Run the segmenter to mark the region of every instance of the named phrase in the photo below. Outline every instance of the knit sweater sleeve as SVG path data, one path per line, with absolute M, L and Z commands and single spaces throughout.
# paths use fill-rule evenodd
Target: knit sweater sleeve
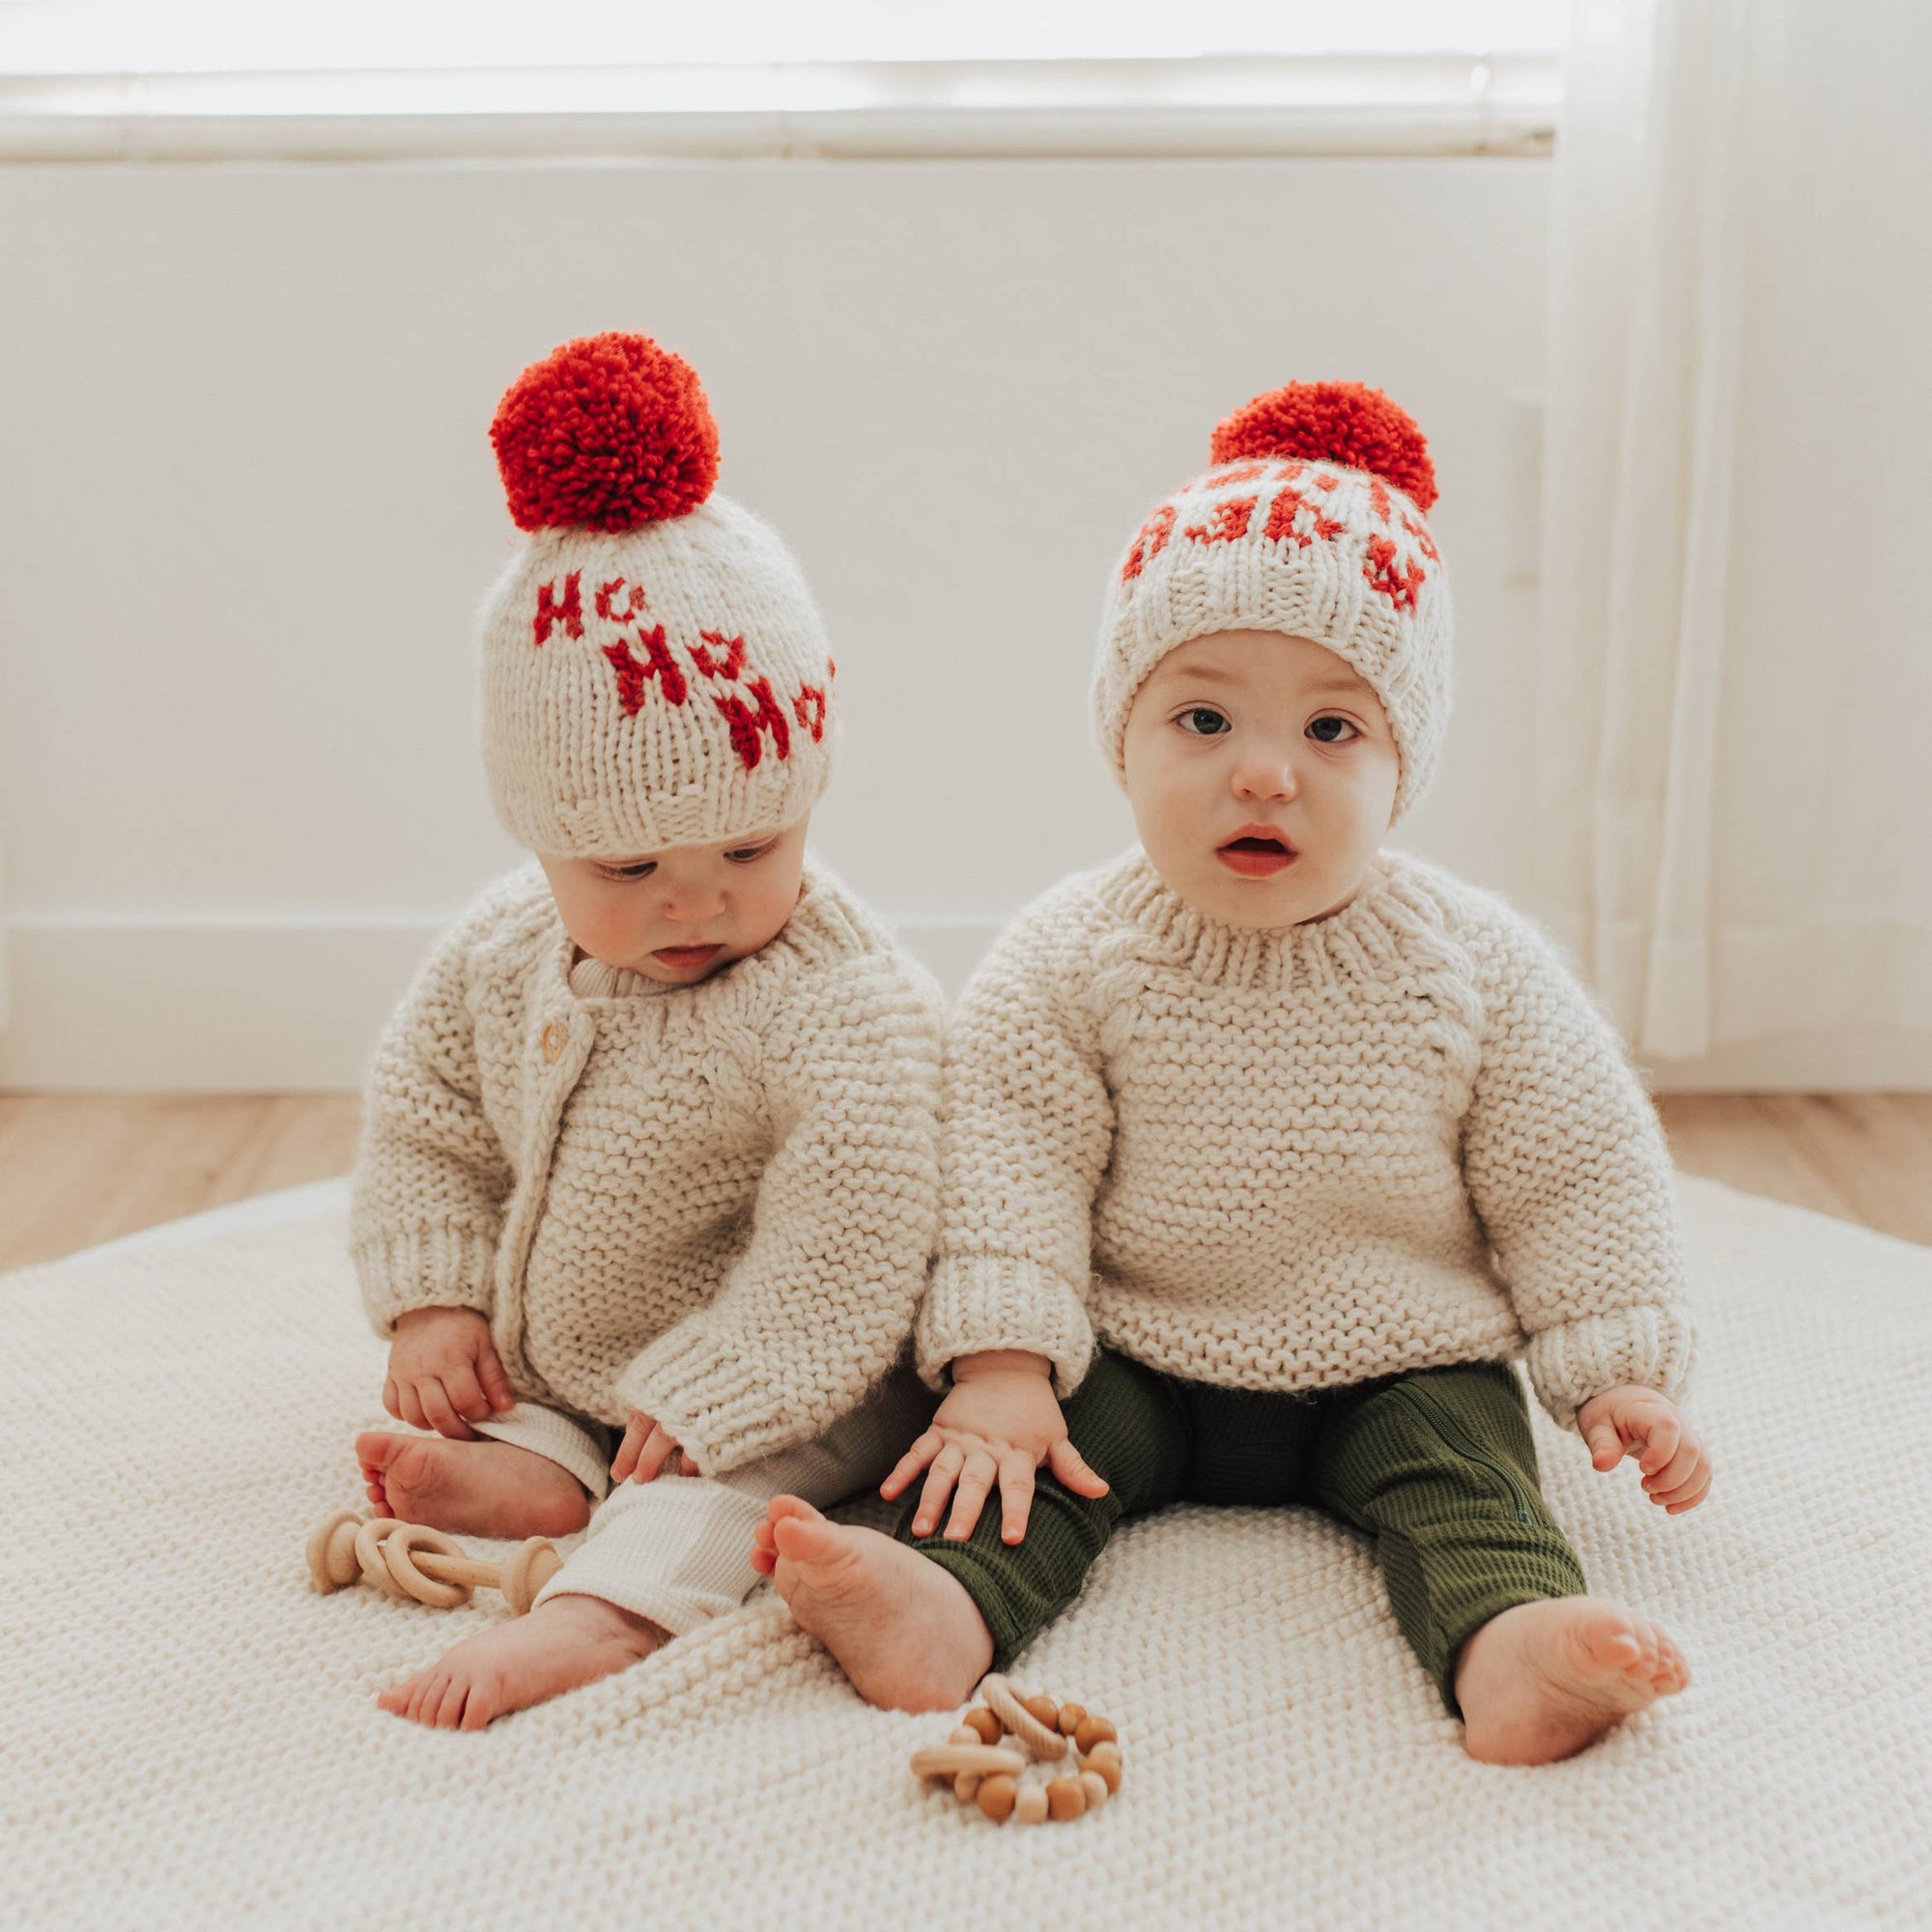
M 1530 923 L 1498 903 L 1471 935 L 1486 1015 L 1480 1065 L 1463 1137 L 1464 1179 L 1528 1341 L 1527 1373 L 1542 1404 L 1565 1427 L 1591 1396 L 1622 1383 L 1645 1384 L 1676 1398 L 1688 1378 L 1694 1339 L 1684 1299 L 1685 1270 L 1668 1153 L 1659 1121 L 1614 1028 L 1552 946 Z
M 1062 1397 L 1078 1387 L 1092 1360 L 1095 1342 L 1088 1311 L 1094 1201 L 1113 1145 L 1115 1119 L 1094 1015 L 1081 997 L 1092 972 L 1081 899 L 1063 895 L 1021 916 L 1002 938 L 971 982 L 949 1029 L 942 1101 L 942 1221 L 939 1257 L 917 1327 L 918 1367 L 929 1386 L 944 1387 L 949 1365 L 960 1356 L 990 1350 L 1021 1349 L 1048 1357 Z
M 477 931 L 473 917 L 436 950 L 384 1031 L 366 1082 L 360 1141 L 352 1185 L 350 1244 L 367 1314 L 380 1336 L 390 1338 L 399 1315 L 428 1307 L 470 1308 L 489 1316 L 494 1302 L 494 1261 L 512 1172 L 497 1137 L 484 1115 L 472 1016 L 466 1003 L 466 967 Z
M 615 1380 L 618 1400 L 656 1418 L 710 1476 L 819 1435 L 855 1406 L 904 1351 L 931 1253 L 937 1226 L 936 1119 L 942 1004 L 936 985 L 890 952 L 853 958 L 784 1005 L 765 1033 L 759 1065 L 777 1143 L 758 1184 L 749 1240 L 713 1297 L 639 1353 Z

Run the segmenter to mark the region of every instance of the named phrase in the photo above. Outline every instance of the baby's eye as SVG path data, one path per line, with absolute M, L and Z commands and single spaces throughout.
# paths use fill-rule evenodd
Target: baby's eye
M 1231 728 L 1229 722 L 1217 709 L 1206 706 L 1196 706 L 1183 711 L 1175 721 L 1180 728 L 1194 735 L 1211 736 L 1218 735 Z
M 634 865 L 621 867 L 605 867 L 600 868 L 604 877 L 616 881 L 634 882 L 650 876 L 656 869 L 656 862 L 639 862 Z
M 726 853 L 727 860 L 737 865 L 749 865 L 765 856 L 775 848 L 777 840 L 773 839 L 758 845 L 732 850 Z
M 1348 742 L 1348 738 L 1361 736 L 1360 732 L 1350 721 L 1337 716 L 1328 715 L 1314 720 L 1308 727 L 1308 735 L 1318 742 L 1332 744 Z

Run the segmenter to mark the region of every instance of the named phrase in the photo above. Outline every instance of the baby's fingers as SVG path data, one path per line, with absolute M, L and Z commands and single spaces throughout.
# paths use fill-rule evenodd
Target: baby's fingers
M 1695 1472 L 1703 1459 L 1700 1449 L 1693 1439 L 1681 1442 L 1665 1466 L 1643 1478 L 1642 1489 L 1657 1496 L 1681 1488 Z
M 486 1335 L 481 1342 L 475 1360 L 475 1373 L 492 1406 L 500 1412 L 516 1406 L 516 1397 L 492 1340 Z
M 1036 1488 L 1035 1464 L 1023 1451 L 1009 1451 L 1000 1461 L 999 1478 L 1003 1504 L 1002 1539 L 1007 1545 L 1017 1545 L 1024 1539 Z
M 958 1475 L 965 1463 L 965 1450 L 957 1444 L 944 1444 L 931 1463 L 913 1526 L 915 1536 L 929 1535 L 937 1523 Z
M 998 1473 L 992 1455 L 984 1450 L 975 1450 L 966 1459 L 954 1493 L 953 1507 L 944 1534 L 948 1540 L 964 1540 L 973 1534 Z
M 401 1403 L 397 1381 L 392 1377 L 385 1379 L 383 1397 L 383 1403 L 386 1412 L 398 1420 L 406 1420 Z
M 1638 1466 L 1647 1478 L 1665 1467 L 1677 1451 L 1683 1432 L 1680 1422 L 1673 1414 L 1660 1417 L 1648 1427 L 1645 1445 L 1638 1458 Z
M 493 1409 L 469 1363 L 457 1362 L 444 1371 L 441 1379 L 444 1392 L 452 1408 L 468 1422 L 476 1422 L 489 1419 Z
M 639 1452 L 632 1480 L 640 1483 L 646 1483 L 657 1479 L 670 1457 L 678 1453 L 678 1444 L 660 1425 L 654 1424 Z
M 1708 1493 L 1712 1484 L 1713 1472 L 1707 1466 L 1678 1492 L 1668 1497 L 1653 1497 L 1670 1514 L 1680 1514 L 1698 1505 Z
M 1049 1452 L 1047 1461 L 1051 1471 L 1066 1489 L 1090 1499 L 1096 1499 L 1108 1493 L 1109 1484 L 1092 1468 L 1069 1439 L 1063 1438 Z
M 1586 1438 L 1594 1467 L 1601 1471 L 1614 1468 L 1621 1461 L 1625 1452 L 1623 1440 L 1615 1426 L 1607 1421 L 1600 1421 L 1591 1429 Z
M 928 1430 L 916 1439 L 881 1485 L 880 1493 L 887 1500 L 894 1500 L 906 1490 L 912 1482 L 939 1455 L 944 1440 L 936 1432 Z
M 411 1426 L 422 1430 L 429 1430 L 432 1426 L 427 1419 L 414 1383 L 405 1380 L 395 1384 L 399 1399 L 398 1415 Z
M 636 1466 L 640 1452 L 652 1425 L 635 1417 L 628 1425 L 611 1469 L 612 1482 L 622 1483 Z
M 431 1427 L 440 1435 L 453 1439 L 475 1440 L 474 1433 L 455 1410 L 440 1379 L 426 1378 L 417 1386 L 417 1395 Z

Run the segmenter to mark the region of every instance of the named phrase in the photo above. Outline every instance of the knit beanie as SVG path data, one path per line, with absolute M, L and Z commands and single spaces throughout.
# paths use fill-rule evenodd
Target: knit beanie
M 571 341 L 525 371 L 502 398 L 490 431 L 513 521 L 527 536 L 489 595 L 480 618 L 483 761 L 497 811 L 509 835 L 535 852 L 565 857 L 624 856 L 684 844 L 720 842 L 792 824 L 818 800 L 829 777 L 835 735 L 831 660 L 822 622 L 797 563 L 772 527 L 715 490 L 719 436 L 695 371 L 643 336 L 611 332 Z
M 1413 420 L 1380 391 L 1353 383 L 1293 384 L 1260 396 L 1222 421 L 1210 440 L 1211 469 L 1173 494 L 1151 513 L 1125 552 L 1109 588 L 1093 685 L 1095 725 L 1103 751 L 1124 782 L 1123 739 L 1129 709 L 1142 684 L 1170 650 L 1194 638 L 1222 631 L 1257 630 L 1307 637 L 1337 653 L 1375 690 L 1386 712 L 1400 756 L 1397 815 L 1420 797 L 1434 772 L 1450 706 L 1451 609 L 1446 572 L 1423 517 L 1437 496 L 1426 442 Z

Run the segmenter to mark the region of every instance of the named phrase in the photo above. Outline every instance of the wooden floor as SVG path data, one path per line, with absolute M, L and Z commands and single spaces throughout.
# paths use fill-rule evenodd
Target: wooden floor
M 358 1106 L 355 1095 L 0 1094 L 0 1270 L 52 1258 L 153 1225 L 266 1192 L 344 1173 L 353 1159 Z
M 352 1095 L 77 1095 L 0 1094 L 0 1270 L 52 1258 L 166 1220 L 347 1170 L 354 1152 L 357 1104 Z M 1932 1094 L 1826 1095 L 1663 1095 L 1660 1105 L 1676 1158 L 1685 1170 L 1932 1245 Z

